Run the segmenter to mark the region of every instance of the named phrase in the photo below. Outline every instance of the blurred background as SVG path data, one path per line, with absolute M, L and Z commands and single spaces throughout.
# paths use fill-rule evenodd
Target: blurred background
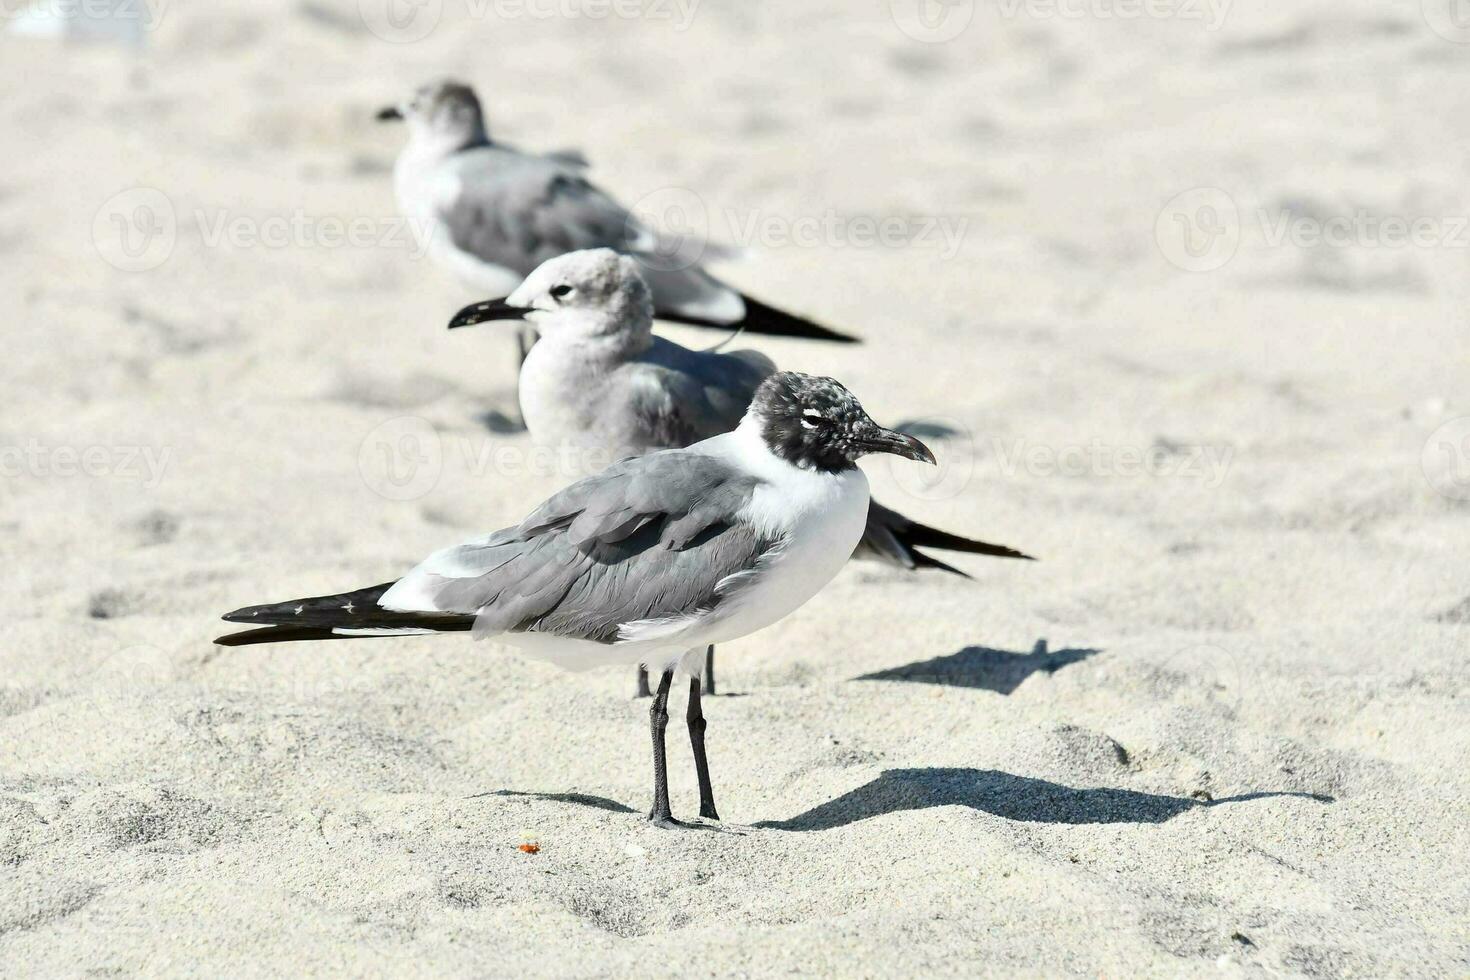
M 1470 527 L 1470 202 L 1466 199 L 1470 14 L 1458 1 L 1072 0 L 812 0 L 764 6 L 727 0 L 0 1 L 0 324 L 3 669 L 0 951 L 8 973 L 236 969 L 544 975 L 656 972 L 862 974 L 1281 972 L 1308 976 L 1460 972 L 1466 963 L 1466 697 Z M 785 367 L 841 378 L 877 417 L 940 429 L 937 473 L 871 464 L 876 495 L 921 520 L 1038 554 L 1037 565 L 966 561 L 975 582 L 854 567 L 790 620 L 729 647 L 709 722 L 723 810 L 750 834 L 661 836 L 642 827 L 646 734 L 622 672 L 570 677 L 488 646 L 415 640 L 227 653 L 211 644 L 225 609 L 387 580 L 435 548 L 513 522 L 566 479 L 517 429 L 511 333 L 444 329 L 473 293 L 425 255 L 393 202 L 392 167 L 405 135 L 373 114 L 443 75 L 475 85 L 496 138 L 527 149 L 584 151 L 592 179 L 643 218 L 743 252 L 713 271 L 766 301 L 866 338 L 851 348 L 745 336 Z M 700 347 L 718 336 L 662 324 L 660 332 Z M 693 793 L 679 755 L 674 794 Z

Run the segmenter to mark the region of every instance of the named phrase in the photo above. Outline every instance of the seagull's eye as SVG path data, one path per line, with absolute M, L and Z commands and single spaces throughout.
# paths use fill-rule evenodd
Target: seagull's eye
M 804 428 L 810 429 L 825 428 L 832 425 L 832 421 L 821 413 L 810 409 L 802 411 L 801 424 Z
M 554 287 L 550 290 L 550 295 L 555 299 L 560 300 L 573 292 L 574 288 L 570 285 L 565 284 L 561 284 Z

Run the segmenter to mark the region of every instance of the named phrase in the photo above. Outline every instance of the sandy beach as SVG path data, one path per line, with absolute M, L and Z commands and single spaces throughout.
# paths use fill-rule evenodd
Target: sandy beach
M 153 4 L 140 46 L 0 34 L 0 319 L 5 328 L 0 425 L 0 671 L 0 974 L 7 976 L 1464 976 L 1470 973 L 1470 204 L 1466 189 L 1470 36 L 1439 2 L 954 3 L 692 0 L 429 2 L 404 22 L 370 0 Z M 841 378 L 877 418 L 931 433 L 939 470 L 881 459 L 865 465 L 878 498 L 928 523 L 1026 550 L 1038 563 L 954 558 L 974 579 L 855 564 L 788 620 L 721 649 L 720 695 L 704 703 L 724 833 L 649 828 L 648 717 L 625 670 L 567 674 L 496 645 L 447 636 L 224 650 L 225 610 L 388 581 L 437 548 L 513 523 L 567 479 L 517 431 L 511 331 L 443 329 L 472 293 L 422 254 L 394 207 L 390 170 L 403 136 L 372 113 L 443 74 L 477 86 L 496 137 L 532 149 L 581 148 L 595 180 L 629 206 L 743 251 L 716 271 L 753 295 L 866 338 L 860 347 L 743 337 L 785 367 Z M 670 739 L 674 809 L 692 815 L 697 792 L 678 699 Z M 714 344 L 714 333 L 660 325 L 681 343 Z

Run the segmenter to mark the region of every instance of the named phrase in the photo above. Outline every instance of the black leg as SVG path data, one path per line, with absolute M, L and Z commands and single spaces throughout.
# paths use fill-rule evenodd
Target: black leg
M 650 717 L 654 770 L 654 802 L 648 818 L 655 826 L 666 828 L 683 826 L 672 817 L 669 800 L 666 759 L 665 732 L 668 720 L 667 704 L 674 671 L 670 669 L 663 673 L 650 710 Z
M 713 661 L 715 646 L 711 644 L 707 648 L 703 677 L 704 685 L 704 692 L 712 696 L 716 695 Z
M 700 679 L 691 679 L 686 718 L 695 762 L 700 796 L 700 818 L 716 820 L 720 819 L 715 807 L 705 748 L 706 721 L 702 713 L 701 702 L 701 686 Z
M 649 674 L 646 667 L 640 665 L 637 670 L 637 687 L 634 699 L 652 697 L 649 680 Z

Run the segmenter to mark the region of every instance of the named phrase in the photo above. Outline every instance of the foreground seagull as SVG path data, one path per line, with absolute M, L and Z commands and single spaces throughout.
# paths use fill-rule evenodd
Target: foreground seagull
M 653 335 L 651 293 L 634 261 L 605 248 L 573 253 L 547 261 L 506 298 L 474 304 L 461 311 L 449 325 L 456 328 L 493 320 L 530 321 L 542 338 L 529 353 L 519 375 L 519 397 L 526 426 L 537 443 L 578 447 L 593 457 L 619 457 L 684 446 L 736 428 L 762 382 L 777 369 L 767 357 L 752 351 L 721 353 L 694 351 Z M 856 556 L 912 570 L 927 566 L 964 576 L 961 571 L 918 550 L 923 547 L 1009 558 L 1030 558 L 1014 549 L 972 540 L 920 524 L 872 500 Z M 712 651 L 707 651 L 706 690 L 713 693 Z M 639 695 L 648 694 L 647 675 L 640 674 Z
M 606 247 L 637 257 L 650 284 L 659 318 L 699 326 L 846 342 L 857 339 L 768 306 L 717 280 L 700 266 L 677 255 L 688 245 L 648 228 L 584 176 L 586 161 L 574 153 L 532 155 L 489 139 L 478 97 L 470 87 L 451 80 L 422 86 L 407 103 L 381 110 L 379 120 L 406 120 L 410 136 L 394 167 L 394 184 L 399 207 L 421 237 L 423 247 L 483 295 L 506 295 L 545 260 L 575 250 Z M 522 361 L 536 336 L 528 330 L 520 335 Z
M 520 524 L 436 553 L 397 581 L 349 593 L 242 608 L 223 618 L 264 627 L 219 638 L 223 645 L 464 631 L 520 646 L 528 653 L 574 670 L 610 664 L 639 664 L 660 674 L 651 711 L 655 798 L 648 818 L 659 827 L 681 826 L 669 809 L 665 747 L 668 697 L 676 668 L 690 675 L 688 723 L 699 785 L 701 817 L 718 821 L 704 748 L 705 723 L 700 706 L 701 655 L 708 645 L 736 639 L 772 624 L 802 605 L 838 573 L 862 535 L 869 503 L 868 483 L 855 461 L 869 453 L 889 453 L 934 464 L 934 456 L 918 439 L 876 425 L 849 391 L 832 379 L 785 372 L 763 381 L 737 429 L 693 445 L 625 460 L 554 494 Z

